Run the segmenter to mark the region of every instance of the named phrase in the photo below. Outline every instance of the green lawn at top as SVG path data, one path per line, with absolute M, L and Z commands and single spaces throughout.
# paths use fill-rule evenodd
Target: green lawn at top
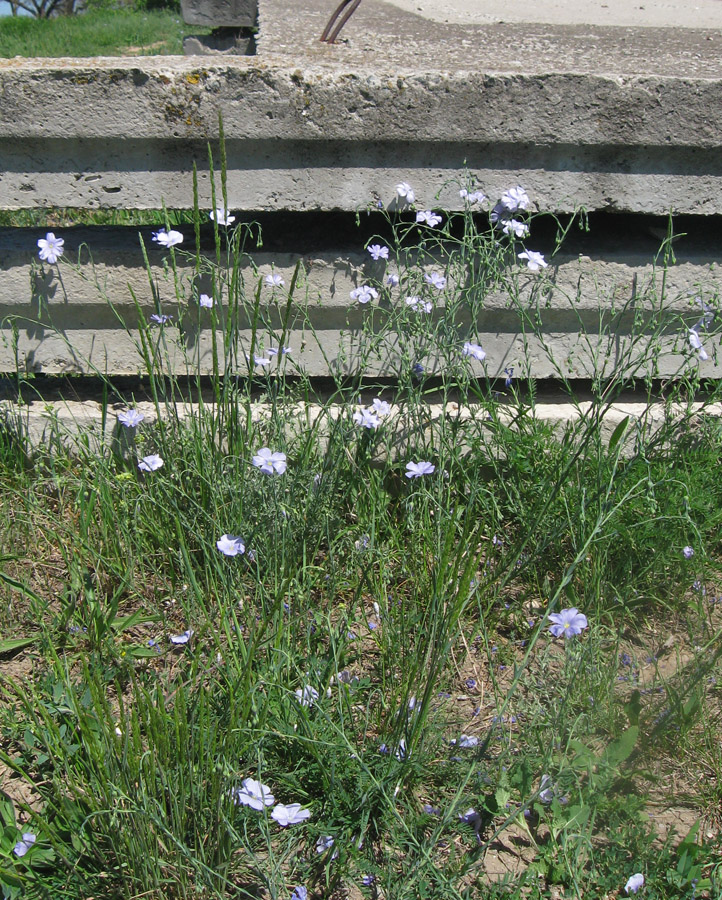
M 185 25 L 178 11 L 162 10 L 136 11 L 122 8 L 115 10 L 92 9 L 78 15 L 39 20 L 26 16 L 0 17 L 0 57 L 80 57 L 138 55 L 174 55 L 183 53 L 183 39 L 185 35 L 208 33 L 208 29 Z
M 719 341 L 720 298 L 638 294 L 628 302 L 657 311 L 645 334 L 634 332 L 567 422 L 556 429 L 543 420 L 522 354 L 496 379 L 474 323 L 500 290 L 528 336 L 540 328 L 552 288 L 528 199 L 519 187 L 509 198 L 528 251 L 484 214 L 465 210 L 418 223 L 412 210 L 390 211 L 380 236 L 359 216 L 359 247 L 371 252 L 347 307 L 349 333 L 339 334 L 338 359 L 354 350 L 358 372 L 372 371 L 379 359 L 395 367 L 393 381 L 348 378 L 331 366 L 322 392 L 305 371 L 301 333 L 313 343 L 312 294 L 301 269 L 260 271 L 247 263 L 253 229 L 216 214 L 214 258 L 196 255 L 191 240 L 172 229 L 159 234 L 167 267 L 127 323 L 144 377 L 134 395 L 104 379 L 105 409 L 114 437 L 100 446 L 84 434 L 67 453 L 62 420 L 39 451 L 26 446 L 21 427 L 0 429 L 0 886 L 7 897 L 225 900 L 229 898 L 439 900 L 489 898 L 615 900 L 637 891 L 640 900 L 718 899 L 722 890 L 719 832 L 722 806 L 720 536 L 722 517 L 720 388 L 708 382 L 684 315 L 694 321 L 711 357 Z M 646 400 L 664 415 L 621 418 L 607 428 L 632 369 L 640 379 L 667 351 L 680 361 L 676 379 Z M 60 229 L 34 262 L 61 292 L 65 259 Z M 203 333 L 213 346 L 211 375 L 194 378 L 195 346 L 182 338 Z M 20 394 L 32 400 L 36 381 L 17 372 Z M 559 385 L 576 400 L 560 363 Z M 617 319 L 603 325 L 613 344 Z

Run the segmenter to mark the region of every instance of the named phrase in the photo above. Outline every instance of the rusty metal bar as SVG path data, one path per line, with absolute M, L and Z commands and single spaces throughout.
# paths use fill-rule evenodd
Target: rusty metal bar
M 348 20 L 360 4 L 361 0 L 343 0 L 334 12 L 326 26 L 320 39 L 323 42 L 334 43 L 340 32 Z

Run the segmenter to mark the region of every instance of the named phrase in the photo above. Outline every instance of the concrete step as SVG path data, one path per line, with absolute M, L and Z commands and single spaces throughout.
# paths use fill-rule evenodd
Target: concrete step
M 498 422 L 513 428 L 519 427 L 519 418 L 533 420 L 549 426 L 560 435 L 576 427 L 581 434 L 588 421 L 597 423 L 602 442 L 607 444 L 618 425 L 629 416 L 630 422 L 625 433 L 622 451 L 626 455 L 633 451 L 635 439 L 642 433 L 648 438 L 654 437 L 664 425 L 669 427 L 669 438 L 674 434 L 674 422 L 679 423 L 680 435 L 698 427 L 703 419 L 718 418 L 722 415 L 722 403 L 674 404 L 662 401 L 640 402 L 627 395 L 610 404 L 602 416 L 589 398 L 581 395 L 575 403 L 562 394 L 551 391 L 538 398 L 533 406 L 521 408 L 508 398 L 495 409 Z M 69 391 L 64 399 L 30 400 L 20 404 L 0 396 L 0 426 L 20 437 L 29 453 L 47 453 L 64 446 L 71 452 L 106 451 L 111 448 L 122 455 L 135 459 L 134 430 L 125 429 L 117 420 L 117 413 L 127 408 L 125 402 L 112 402 L 105 408 L 95 399 L 73 399 Z M 465 440 L 488 441 L 490 452 L 498 456 L 498 448 L 487 406 L 480 404 L 462 405 L 430 395 L 421 408 L 415 408 L 411 418 L 403 407 L 393 404 L 391 413 L 384 421 L 375 455 L 379 462 L 387 458 L 403 459 L 422 443 L 431 448 L 436 446 L 441 423 L 466 423 Z M 339 420 L 347 422 L 350 443 L 361 433 L 352 418 L 356 405 L 300 403 L 286 411 L 286 439 L 291 441 L 315 427 L 321 447 L 332 424 Z M 200 410 L 198 403 L 177 403 L 162 407 L 161 415 L 198 418 Z M 272 408 L 262 400 L 243 406 L 242 418 L 248 413 L 255 424 L 270 418 Z M 141 400 L 132 405 L 146 417 L 140 428 L 144 429 L 156 422 L 158 417 L 155 404 Z M 212 399 L 207 398 L 204 414 L 213 414 Z M 361 397 L 364 403 L 370 403 L 378 392 Z
M 305 217 L 290 219 L 285 232 L 267 235 L 272 247 L 245 256 L 237 276 L 241 289 L 236 321 L 238 346 L 220 365 L 245 374 L 256 320 L 255 356 L 282 341 L 294 349 L 284 366 L 317 378 L 339 373 L 395 377 L 417 361 L 431 374 L 444 374 L 467 340 L 480 343 L 488 355 L 472 371 L 502 378 L 507 367 L 526 377 L 584 379 L 610 373 L 616 366 L 634 377 L 675 377 L 699 365 L 704 377 L 722 376 L 719 339 L 699 330 L 709 358 L 701 362 L 689 344 L 688 331 L 703 315 L 699 300 L 718 310 L 722 283 L 716 234 L 697 231 L 675 241 L 675 260 L 666 267 L 654 257 L 660 245 L 652 233 L 629 231 L 614 223 L 589 234 L 573 234 L 542 275 L 528 271 L 512 250 L 503 283 L 488 287 L 483 270 L 433 256 L 374 263 L 363 247 L 380 223 L 373 219 L 354 230 L 355 244 L 335 245 L 329 236 L 312 251 L 314 229 Z M 4 247 L 0 320 L 5 323 L 5 342 L 0 347 L 0 371 L 91 374 L 136 374 L 143 370 L 138 325 L 160 311 L 173 319 L 152 333 L 165 363 L 178 372 L 213 370 L 214 331 L 211 311 L 198 307 L 197 296 L 215 293 L 209 276 L 194 277 L 194 253 L 176 250 L 177 272 L 168 267 L 169 254 L 152 242 L 150 229 L 117 228 L 64 230 L 65 258 L 59 278 L 54 267 L 38 268 L 34 253 L 39 231 L 0 230 L 0 245 Z M 215 346 L 223 347 L 223 330 L 230 315 L 227 272 L 217 287 Z M 351 297 L 351 291 L 365 283 L 378 286 L 379 299 L 365 306 Z M 420 295 L 434 305 L 431 313 L 416 312 L 404 302 L 409 295 Z M 447 288 L 440 293 L 422 280 L 434 271 L 447 278 Z M 263 279 L 272 272 L 282 276 L 286 287 L 273 290 Z M 399 287 L 385 286 L 390 272 L 402 275 Z M 550 240 L 542 225 L 538 241 L 546 252 Z M 289 305 L 287 292 L 298 266 L 296 289 Z M 139 239 L 145 243 L 151 270 L 146 270 Z M 306 222 L 307 238 L 296 237 Z M 185 228 L 188 242 L 193 243 L 192 228 Z
M 376 194 L 386 201 L 390 184 L 412 182 L 420 205 L 459 206 L 458 193 L 449 185 L 464 162 L 492 198 L 517 182 L 533 191 L 541 209 L 566 212 L 578 207 L 657 214 L 670 212 L 715 215 L 722 211 L 722 29 L 708 8 L 698 27 L 636 25 L 442 22 L 421 15 L 382 0 L 364 0 L 343 31 L 343 42 L 332 47 L 317 40 L 334 5 L 330 0 L 261 0 L 257 57 L 155 57 L 128 59 L 0 60 L 0 108 L 4 125 L 0 143 L 0 206 L 7 209 L 43 206 L 145 208 L 192 206 L 192 165 L 198 166 L 201 205 L 212 205 L 206 142 L 216 145 L 220 112 L 227 140 L 229 206 L 239 210 L 356 210 Z

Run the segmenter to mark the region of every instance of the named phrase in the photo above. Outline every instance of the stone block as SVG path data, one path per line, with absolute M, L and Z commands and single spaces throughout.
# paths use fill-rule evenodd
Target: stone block
M 211 27 L 229 27 L 250 28 L 255 27 L 258 13 L 258 0 L 181 0 L 181 8 L 184 21 L 189 24 Z

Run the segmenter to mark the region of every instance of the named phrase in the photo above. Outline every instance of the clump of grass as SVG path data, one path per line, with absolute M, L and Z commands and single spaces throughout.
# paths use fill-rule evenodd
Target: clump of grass
M 74 16 L 61 16 L 50 19 L 36 19 L 25 16 L 0 16 L 0 57 L 63 57 L 177 55 L 183 55 L 183 38 L 188 35 L 209 33 L 211 29 L 202 29 L 184 24 L 179 13 L 166 10 L 152 10 L 138 11 L 122 7 L 117 9 L 91 9 Z
M 91 209 L 49 208 L 48 207 L 19 210 L 0 210 L 0 227 L 24 228 L 35 227 L 56 228 L 95 225 L 124 226 L 156 226 L 190 224 L 193 220 L 192 211 L 167 209 L 157 210 Z
M 698 384 L 689 347 L 668 417 L 653 429 L 625 418 L 603 438 L 605 416 L 633 373 L 651 371 L 679 314 L 661 298 L 648 331 L 632 334 L 614 369 L 603 359 L 591 402 L 560 434 L 535 416 L 534 384 L 509 378 L 503 389 L 487 378 L 476 323 L 493 293 L 501 291 L 531 337 L 552 286 L 518 268 L 519 244 L 466 210 L 456 222 L 420 223 L 404 209 L 389 216 L 389 262 L 364 272 L 369 303 L 349 309 L 349 344 L 340 346 L 323 394 L 306 374 L 293 334 L 315 338 L 299 266 L 287 284 L 241 268 L 249 227 L 214 227 L 215 255 L 192 254 L 190 283 L 177 265 L 178 245 L 167 250 L 177 300 L 172 319 L 152 323 L 139 300 L 136 345 L 149 385 L 146 396 L 125 397 L 107 380 L 106 417 L 121 414 L 111 444 L 82 441 L 41 458 L 1 431 L 5 623 L 32 666 L 24 679 L 1 679 L 2 761 L 31 794 L 0 801 L 4 830 L 0 877 L 6 895 L 237 897 L 341 896 L 352 889 L 387 898 L 538 897 L 609 897 L 642 872 L 648 897 L 717 896 L 719 853 L 695 831 L 661 843 L 644 811 L 660 762 L 700 739 L 708 761 L 720 651 L 717 607 L 700 588 L 715 579 L 722 490 L 714 473 L 722 444 L 719 424 L 688 404 Z M 206 377 L 190 352 L 184 379 L 177 377 L 178 336 L 191 327 L 210 332 Z M 503 880 L 489 872 L 494 849 L 512 840 L 521 850 L 521 863 Z M 672 666 L 658 631 L 672 627 L 684 646 Z M 554 638 L 554 617 L 575 608 L 573 636 Z M 389 367 L 396 383 L 351 377 L 343 362 L 352 360 L 356 375 Z M 196 283 L 202 274 L 214 304 L 201 307 Z M 126 411 L 138 407 L 146 417 L 133 424 Z

